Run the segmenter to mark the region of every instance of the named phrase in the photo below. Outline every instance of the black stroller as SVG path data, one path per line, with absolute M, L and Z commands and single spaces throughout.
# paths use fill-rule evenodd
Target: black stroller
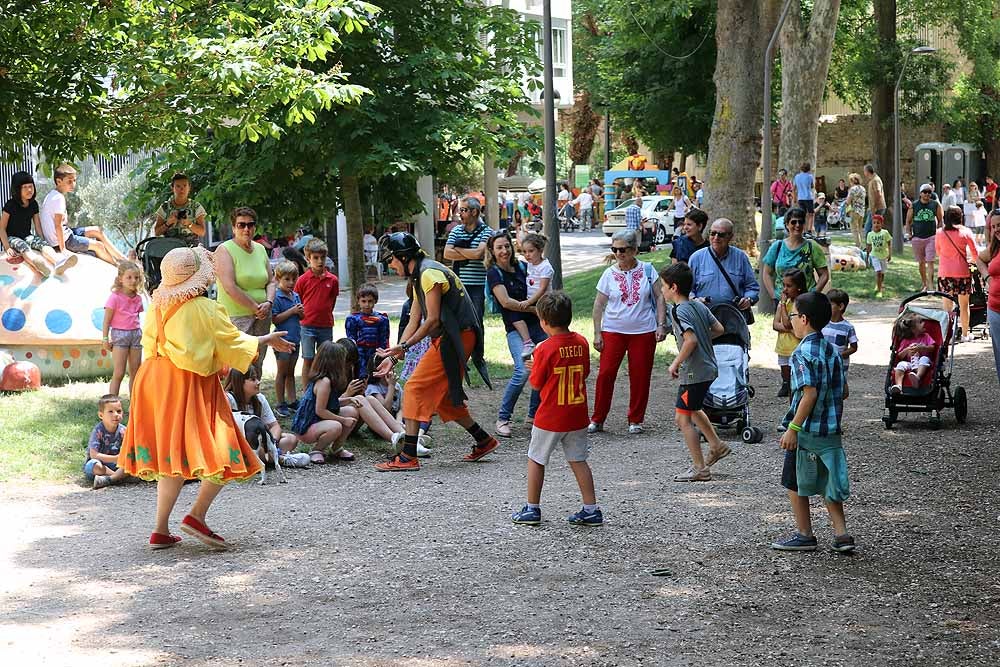
M 904 380 L 901 391 L 895 394 L 890 390 L 894 383 L 893 371 L 897 363 L 897 347 L 900 342 L 897 338 L 894 326 L 890 360 L 885 379 L 885 406 L 882 420 L 886 429 L 891 429 L 898 419 L 901 412 L 921 412 L 930 414 L 929 425 L 934 431 L 941 427 L 941 411 L 946 408 L 954 409 L 957 423 L 965 423 L 969 407 L 966 391 L 961 385 L 952 390 L 951 381 L 954 351 L 959 328 L 958 317 L 959 306 L 955 298 L 943 292 L 932 291 L 915 293 L 904 299 L 900 306 L 900 317 L 909 312 L 914 312 L 925 319 L 925 331 L 935 341 L 936 349 L 931 356 L 932 369 L 924 375 L 917 386 L 912 385 L 909 380 Z M 951 300 L 954 305 L 950 312 L 940 308 L 940 298 Z M 921 306 L 915 302 L 932 298 L 938 303 Z
M 187 243 L 179 238 L 163 237 L 151 237 L 145 239 L 135 246 L 135 250 L 137 258 L 141 265 L 145 274 L 146 289 L 151 293 L 159 284 L 161 280 L 160 265 L 165 255 L 171 250 L 177 248 L 188 247 Z
M 709 306 L 711 312 L 725 329 L 724 333 L 712 342 L 718 368 L 718 377 L 712 382 L 704 402 L 704 409 L 711 422 L 719 428 L 735 428 L 745 443 L 760 443 L 764 436 L 763 430 L 751 424 L 749 401 L 754 395 L 754 387 L 750 384 L 749 367 L 750 331 L 740 310 L 730 303 L 714 303 Z

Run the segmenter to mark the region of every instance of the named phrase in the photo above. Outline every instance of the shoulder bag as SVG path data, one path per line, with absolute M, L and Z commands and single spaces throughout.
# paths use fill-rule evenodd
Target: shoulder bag
M 725 280 L 735 295 L 734 299 L 738 301 L 742 298 L 732 279 L 718 257 L 714 253 L 711 248 L 707 248 L 709 254 L 715 262 Z M 747 325 L 751 325 L 755 322 L 755 318 L 752 306 L 745 310 L 740 310 L 741 314 L 743 315 Z

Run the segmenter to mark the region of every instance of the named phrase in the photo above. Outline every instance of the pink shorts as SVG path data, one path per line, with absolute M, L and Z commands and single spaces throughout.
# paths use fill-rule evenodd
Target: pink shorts
M 936 259 L 935 242 L 935 237 L 925 238 L 912 237 L 911 242 L 914 256 L 917 261 L 932 262 Z

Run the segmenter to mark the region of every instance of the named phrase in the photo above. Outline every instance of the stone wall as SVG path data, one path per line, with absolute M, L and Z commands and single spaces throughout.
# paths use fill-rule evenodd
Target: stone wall
M 839 178 L 845 178 L 849 172 L 861 173 L 864 165 L 872 160 L 872 121 L 869 115 L 835 116 L 830 120 L 820 122 L 818 135 L 817 164 L 813 170 L 816 175 L 825 177 L 827 190 L 833 190 Z M 941 125 L 909 126 L 903 123 L 901 127 L 900 146 L 900 167 L 902 174 L 901 180 L 906 184 L 907 191 L 912 194 L 915 189 L 913 182 L 913 168 L 915 148 L 922 143 L 947 140 L 946 129 Z M 798 171 L 798 165 L 777 165 L 778 146 L 780 141 L 780 132 L 777 127 L 773 131 L 773 162 L 775 171 L 780 167 L 786 168 L 792 176 Z M 888 132 L 892 132 L 891 123 Z

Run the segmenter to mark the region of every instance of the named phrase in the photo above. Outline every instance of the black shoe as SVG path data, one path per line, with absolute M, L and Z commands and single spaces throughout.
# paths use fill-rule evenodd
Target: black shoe
M 777 397 L 781 398 L 785 398 L 790 396 L 790 383 L 786 382 L 783 382 L 779 391 Z

